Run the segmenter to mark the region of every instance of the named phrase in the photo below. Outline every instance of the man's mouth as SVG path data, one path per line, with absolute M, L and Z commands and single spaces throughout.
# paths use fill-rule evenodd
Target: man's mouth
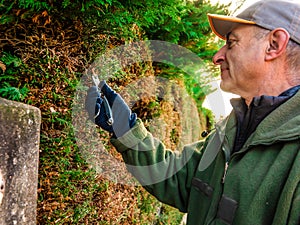
M 221 73 L 223 73 L 225 71 L 229 70 L 229 68 L 221 68 Z
M 227 67 L 224 66 L 220 68 L 221 75 L 220 73 L 221 77 L 222 80 L 227 78 L 229 75 L 229 67 L 225 66 Z
M 227 70 L 229 70 L 229 68 L 227 67 L 222 67 L 221 68 L 220 67 L 221 73 Z

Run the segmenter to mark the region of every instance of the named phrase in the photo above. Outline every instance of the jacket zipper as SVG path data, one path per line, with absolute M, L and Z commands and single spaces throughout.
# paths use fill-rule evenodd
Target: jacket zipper
M 226 177 L 229 164 L 229 162 L 232 157 L 230 154 L 230 150 L 228 146 L 229 146 L 228 142 L 226 138 L 226 136 L 223 143 L 222 149 L 224 153 L 225 159 L 224 171 L 221 181 L 222 184 L 226 183 L 225 182 Z
M 226 177 L 229 163 L 230 162 L 226 161 L 223 175 L 222 180 L 222 184 L 226 183 L 225 182 Z
M 225 149 L 224 151 L 226 156 L 225 159 L 226 161 L 224 167 L 224 171 L 221 181 L 222 184 L 226 183 L 225 182 L 226 177 L 230 161 L 232 161 L 232 158 L 236 155 L 244 152 L 245 151 L 237 152 L 228 157 L 228 155 L 226 155 Z

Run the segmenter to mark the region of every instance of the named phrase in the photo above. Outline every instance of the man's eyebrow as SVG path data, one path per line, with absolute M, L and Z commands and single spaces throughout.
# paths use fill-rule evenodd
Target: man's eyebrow
M 231 35 L 232 32 L 230 32 L 226 34 L 226 40 L 228 40 L 230 35 Z
M 229 32 L 226 36 L 226 42 L 228 42 L 230 38 L 233 38 L 231 37 L 236 38 L 240 37 L 239 36 L 238 34 L 233 31 Z
M 227 41 L 230 37 L 231 36 L 236 37 L 234 38 L 238 38 L 240 36 L 238 34 L 233 31 L 229 32 L 226 36 Z
M 230 39 L 230 36 L 234 35 L 232 34 L 234 33 L 230 32 L 226 35 L 226 43 L 227 45 Z

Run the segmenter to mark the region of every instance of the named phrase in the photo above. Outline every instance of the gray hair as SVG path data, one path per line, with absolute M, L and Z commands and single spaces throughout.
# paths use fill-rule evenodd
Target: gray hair
M 287 54 L 286 61 L 287 65 L 291 72 L 290 73 L 292 77 L 291 78 L 291 82 L 296 84 L 300 84 L 300 45 L 294 41 L 290 39 L 287 46 L 286 50 Z
M 291 39 L 290 39 L 287 45 L 286 50 L 286 61 L 288 72 L 290 76 L 290 79 L 291 85 L 299 85 L 300 83 L 300 45 Z M 254 26 L 256 27 L 254 37 L 258 40 L 265 37 L 265 36 L 271 31 L 264 28 L 258 26 Z

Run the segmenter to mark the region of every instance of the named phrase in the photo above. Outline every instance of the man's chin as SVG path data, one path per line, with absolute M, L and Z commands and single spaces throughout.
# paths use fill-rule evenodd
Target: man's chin
M 222 91 L 231 93 L 231 89 L 229 84 L 227 83 L 229 82 L 227 82 L 222 79 L 220 83 L 220 88 Z

